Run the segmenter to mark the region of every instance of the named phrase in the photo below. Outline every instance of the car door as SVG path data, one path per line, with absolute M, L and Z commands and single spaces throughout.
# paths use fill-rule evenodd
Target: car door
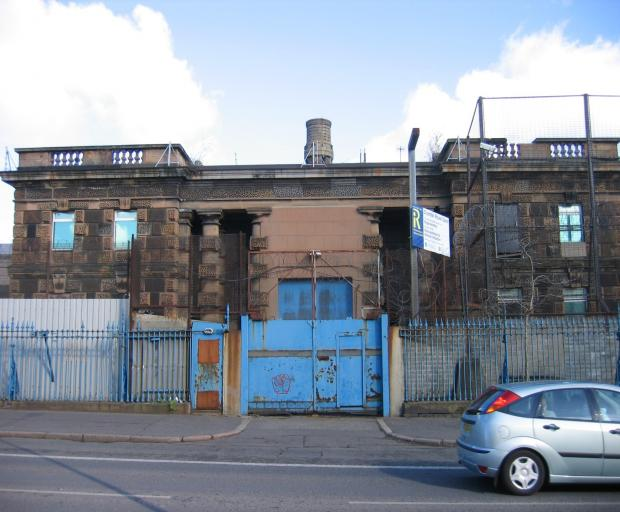
M 602 431 L 604 450 L 603 475 L 611 477 L 620 477 L 620 392 L 604 389 L 594 389 L 593 391 L 597 405 L 597 413 L 600 423 Z
M 590 477 L 601 476 L 603 468 L 603 438 L 599 421 L 594 420 L 590 403 L 586 390 L 581 388 L 569 388 L 552 390 L 541 393 L 537 414 L 534 420 L 534 434 L 536 438 L 547 446 L 551 453 L 546 456 L 549 466 L 550 474 L 555 475 Z

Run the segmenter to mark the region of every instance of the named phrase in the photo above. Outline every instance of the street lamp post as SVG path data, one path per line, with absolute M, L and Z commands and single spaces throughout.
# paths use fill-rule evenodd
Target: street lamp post
M 415 150 L 420 132 L 419 128 L 413 128 L 411 134 L 408 146 L 409 178 L 409 226 L 410 248 L 411 284 L 411 319 L 417 318 L 419 314 L 418 267 L 418 249 L 413 247 L 412 238 L 412 206 L 417 205 L 416 170 L 416 165 Z

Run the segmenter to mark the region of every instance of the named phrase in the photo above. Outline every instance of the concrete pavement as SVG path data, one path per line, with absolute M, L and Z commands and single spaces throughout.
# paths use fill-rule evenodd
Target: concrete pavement
M 88 442 L 128 442 L 161 443 L 202 442 L 238 435 L 245 430 L 252 417 L 234 417 L 211 413 L 196 413 L 188 415 L 91 412 L 36 410 L 0 409 L 0 437 L 52 439 Z M 394 417 L 373 419 L 382 433 L 391 438 L 421 446 L 438 447 L 454 447 L 460 421 L 458 417 L 437 416 L 433 417 Z M 347 434 L 351 428 L 352 422 L 369 422 L 372 418 L 357 418 L 353 416 L 332 417 L 329 423 L 330 435 Z M 296 416 L 295 421 L 281 422 L 293 431 L 310 428 L 317 423 L 304 416 Z M 323 427 L 328 423 L 322 422 Z
M 459 431 L 460 421 L 460 417 L 437 415 L 432 417 L 393 417 L 377 418 L 377 421 L 382 431 L 388 436 L 403 441 L 423 446 L 442 447 L 455 447 Z
M 92 442 L 145 442 L 158 443 L 201 442 L 235 435 L 243 431 L 249 422 L 249 418 L 233 417 L 204 413 L 187 415 L 119 413 L 0 409 L 0 437 L 38 438 Z

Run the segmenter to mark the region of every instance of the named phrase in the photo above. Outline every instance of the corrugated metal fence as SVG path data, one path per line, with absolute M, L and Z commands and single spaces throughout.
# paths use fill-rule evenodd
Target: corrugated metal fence
M 97 330 L 86 329 L 64 330 L 37 330 L 33 324 L 0 323 L 0 399 L 11 400 L 125 401 L 132 402 L 187 401 L 189 397 L 188 386 L 188 357 L 191 332 L 183 331 L 128 331 L 123 326 Z
M 77 330 L 83 328 L 93 330 L 105 330 L 110 324 L 119 325 L 124 325 L 128 324 L 129 299 L 0 299 L 0 322 L 22 324 L 26 323 L 33 324 L 38 329 L 70 329 Z
M 404 346 L 405 401 L 430 401 L 473 400 L 489 385 L 502 382 L 569 379 L 611 383 L 618 382 L 620 369 L 619 351 L 620 337 L 620 317 L 561 317 L 555 318 L 451 320 L 432 323 L 418 322 L 400 331 Z

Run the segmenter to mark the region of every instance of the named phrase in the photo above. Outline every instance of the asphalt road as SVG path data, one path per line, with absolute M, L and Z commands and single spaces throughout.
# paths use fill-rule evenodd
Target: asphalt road
M 618 511 L 618 490 L 611 488 L 564 489 L 556 488 L 528 498 L 518 498 L 495 493 L 489 482 L 469 475 L 463 469 L 450 465 L 426 466 L 373 466 L 227 462 L 172 459 L 143 459 L 112 457 L 46 455 L 42 456 L 32 453 L 9 454 L 3 452 L 0 456 L 1 467 L 0 506 L 4 511 L 59 511 L 72 510 L 106 511 L 113 510 L 142 511 L 211 510 L 217 511 L 330 510 L 423 510 L 456 511 L 533 508 L 549 511 L 575 511 L 590 508 L 600 511 Z
M 620 492 L 618 486 L 552 487 L 532 497 L 522 498 L 496 493 L 490 481 L 476 477 L 458 466 L 454 449 L 418 447 L 386 438 L 372 421 L 339 419 L 270 419 L 256 418 L 240 436 L 210 442 L 185 444 L 87 443 L 33 439 L 0 439 L 0 511 L 40 511 L 50 512 L 71 510 L 102 511 L 316 511 L 435 511 L 536 510 L 569 512 L 587 509 L 606 512 L 619 510 Z

